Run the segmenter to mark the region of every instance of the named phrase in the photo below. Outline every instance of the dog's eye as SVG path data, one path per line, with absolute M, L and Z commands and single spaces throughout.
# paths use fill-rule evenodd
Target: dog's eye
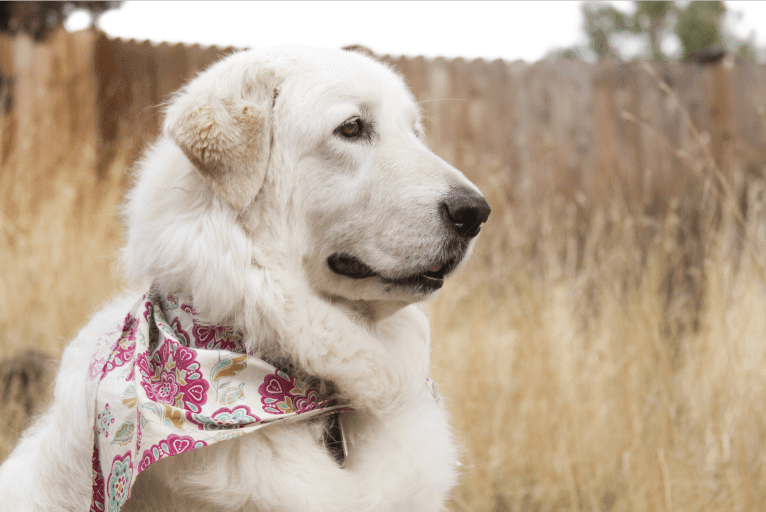
M 335 133 L 340 136 L 347 139 L 357 139 L 363 134 L 364 128 L 364 124 L 361 118 L 353 118 L 346 121 L 337 128 L 336 127 Z

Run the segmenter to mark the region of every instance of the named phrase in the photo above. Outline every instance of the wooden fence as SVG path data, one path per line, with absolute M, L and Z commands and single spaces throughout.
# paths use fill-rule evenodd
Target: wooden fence
M 629 195 L 650 203 L 654 195 L 666 196 L 689 173 L 695 159 L 708 153 L 723 169 L 735 162 L 758 172 L 766 165 L 766 67 L 759 65 L 725 60 L 714 66 L 675 63 L 655 64 L 609 62 L 596 64 L 559 60 L 534 63 L 385 57 L 406 79 L 424 109 L 428 136 L 434 151 L 481 184 L 498 175 L 511 196 L 530 197 L 553 191 L 590 194 L 618 186 Z M 92 171 L 97 175 L 110 165 L 119 147 L 128 153 L 129 163 L 156 134 L 161 120 L 160 104 L 185 81 L 232 49 L 114 40 L 95 32 L 68 33 L 61 31 L 46 43 L 35 43 L 25 38 L 0 38 L 0 73 L 7 98 L 0 165 L 7 169 L 8 160 L 35 161 L 50 171 L 62 153 L 77 147 L 94 149 Z M 23 154 L 32 151 L 35 158 L 25 158 Z

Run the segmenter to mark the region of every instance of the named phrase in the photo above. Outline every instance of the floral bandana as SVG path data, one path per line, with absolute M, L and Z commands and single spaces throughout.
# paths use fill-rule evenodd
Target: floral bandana
M 130 490 L 138 475 L 151 464 L 161 459 L 252 432 L 273 422 L 307 418 L 344 409 L 335 400 L 322 397 L 317 390 L 291 376 L 288 372 L 246 353 L 241 335 L 231 328 L 204 324 L 195 315 L 191 303 L 171 294 L 165 297 L 152 290 L 139 300 L 122 323 L 99 339 L 89 367 L 87 391 L 90 418 L 93 423 L 93 488 L 91 512 L 118 512 L 130 495 Z

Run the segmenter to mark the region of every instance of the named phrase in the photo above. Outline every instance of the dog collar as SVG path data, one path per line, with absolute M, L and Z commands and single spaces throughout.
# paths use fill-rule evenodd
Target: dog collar
M 246 434 L 273 423 L 319 416 L 347 409 L 333 399 L 321 396 L 315 388 L 291 375 L 289 368 L 271 364 L 246 352 L 241 335 L 232 328 L 205 324 L 196 317 L 191 302 L 172 294 L 164 296 L 153 289 L 139 300 L 121 323 L 100 337 L 88 369 L 87 393 L 89 418 L 93 425 L 93 473 L 92 512 L 117 512 L 128 499 L 131 487 L 140 473 L 158 460 Z M 337 460 L 339 448 L 345 450 L 341 419 L 336 413 L 330 427 L 333 454 Z M 339 447 L 336 442 L 338 438 L 344 444 Z

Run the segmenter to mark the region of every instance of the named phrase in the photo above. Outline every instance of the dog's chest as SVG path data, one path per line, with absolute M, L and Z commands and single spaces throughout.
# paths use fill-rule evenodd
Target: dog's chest
M 454 467 L 454 448 L 445 429 L 429 429 L 424 438 L 424 421 L 430 421 L 427 415 L 410 414 L 415 408 L 384 418 L 356 411 L 344 414 L 344 430 L 348 440 L 349 455 L 341 465 L 326 444 L 327 430 L 333 425 L 331 417 L 314 418 L 298 422 L 268 427 L 247 435 L 198 450 L 194 450 L 159 462 L 140 475 L 133 494 L 124 511 L 149 510 L 149 505 L 159 500 L 167 505 L 166 510 L 204 510 L 217 503 L 231 502 L 230 510 L 340 510 L 332 506 L 341 496 L 350 511 L 375 495 L 383 501 L 408 498 L 400 495 L 405 485 L 422 490 L 440 486 L 440 473 L 434 473 L 434 467 Z M 294 494 L 283 493 L 295 493 L 314 497 L 313 508 L 304 508 Z M 327 489 L 337 489 L 335 496 L 327 493 Z M 421 405 L 428 408 L 432 405 L 424 401 Z M 326 502 L 326 509 L 319 504 Z

